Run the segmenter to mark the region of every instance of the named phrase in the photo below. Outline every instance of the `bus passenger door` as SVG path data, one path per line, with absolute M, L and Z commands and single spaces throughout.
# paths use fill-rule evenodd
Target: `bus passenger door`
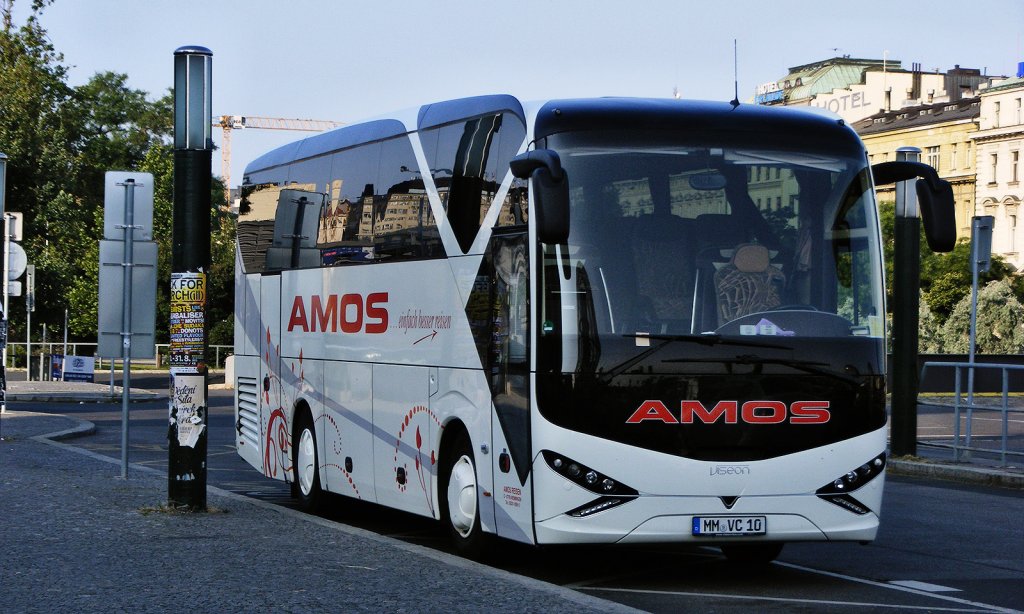
M 492 430 L 492 466 L 494 490 L 495 522 L 498 536 L 533 544 L 531 489 L 528 484 L 531 464 L 530 423 L 529 316 L 529 267 L 527 234 L 523 232 L 493 236 L 489 253 L 492 295 L 491 306 L 491 331 L 488 363 L 490 385 L 496 420 L 491 421 L 500 427 Z
M 291 481 L 290 418 L 290 412 L 286 414 L 284 409 L 289 405 L 285 402 L 280 370 L 281 324 L 281 279 L 280 275 L 264 275 L 260 287 L 260 314 L 264 329 L 259 334 L 260 368 L 259 375 L 259 395 L 264 475 L 280 480 Z
M 430 448 L 439 427 L 429 409 L 429 383 L 430 369 L 426 367 L 376 364 L 372 366 L 372 416 L 374 436 L 373 450 L 375 474 L 375 495 L 378 503 L 401 510 L 431 517 L 435 516 L 433 494 L 434 490 L 436 450 Z

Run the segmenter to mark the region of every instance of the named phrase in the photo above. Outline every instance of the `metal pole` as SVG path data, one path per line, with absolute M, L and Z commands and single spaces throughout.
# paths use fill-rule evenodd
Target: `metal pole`
M 131 375 L 132 285 L 134 256 L 133 251 L 134 227 L 134 197 L 135 181 L 129 178 L 125 182 L 125 199 L 123 233 L 123 279 L 122 318 L 122 433 L 121 478 L 128 478 L 129 414 Z
M 31 341 L 30 337 L 31 331 L 31 313 L 26 300 L 26 381 L 31 381 Z M 26 279 L 22 289 L 23 293 L 27 294 L 27 279 Z
M 211 126 L 212 108 L 212 52 L 205 47 L 191 46 L 177 49 L 174 54 L 174 177 L 170 349 L 171 383 L 168 478 L 168 504 L 187 507 L 194 511 L 206 511 L 208 370 L 205 359 L 207 336 L 205 320 L 206 310 L 206 273 L 209 269 L 210 255 L 211 164 L 213 147 Z M 186 311 L 189 318 L 179 318 Z
M 920 267 L 920 224 L 916 193 L 916 180 L 896 183 L 896 215 L 894 226 L 893 332 L 893 350 L 891 451 L 894 456 L 916 455 L 918 369 L 917 365 L 918 347 Z M 920 148 L 900 147 L 895 155 L 898 161 L 920 161 Z
M 2 221 L 3 231 L 3 274 L 2 278 L 3 296 L 3 322 L 5 339 L 3 344 L 2 353 L 3 364 L 1 368 L 6 369 L 7 363 L 7 354 L 8 348 L 7 339 L 9 336 L 9 319 L 8 315 L 9 297 L 9 265 L 10 245 L 9 216 L 4 212 Z M 6 393 L 4 397 L 3 411 L 6 411 Z
M 64 372 L 67 355 L 68 333 L 69 312 L 67 308 L 65 310 L 63 338 L 62 363 L 61 366 L 61 381 L 65 381 Z
M 2 244 L 3 252 L 2 290 L 3 300 L 1 314 L 4 338 L 2 340 L 2 364 L 0 364 L 0 372 L 3 376 L 4 388 L 3 393 L 0 397 L 0 413 L 6 413 L 6 382 L 7 350 L 8 298 L 8 263 L 9 235 L 6 212 L 6 171 L 8 156 L 0 151 L 0 219 L 0 225 L 3 229 L 4 237 Z
M 971 295 L 972 299 L 970 317 L 968 375 L 967 425 L 965 444 L 969 450 L 965 453 L 965 458 L 969 459 L 972 453 L 969 449 L 971 445 L 972 426 L 974 403 L 975 373 L 977 329 L 977 315 L 979 284 L 979 273 L 989 271 L 991 261 L 991 236 L 994 220 L 993 216 L 975 216 L 972 220 L 971 253 L 972 289 Z

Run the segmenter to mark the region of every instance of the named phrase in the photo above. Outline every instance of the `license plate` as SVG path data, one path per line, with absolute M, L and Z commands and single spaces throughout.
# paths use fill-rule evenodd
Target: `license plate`
M 750 536 L 766 534 L 766 516 L 702 516 L 693 518 L 692 535 L 697 536 Z

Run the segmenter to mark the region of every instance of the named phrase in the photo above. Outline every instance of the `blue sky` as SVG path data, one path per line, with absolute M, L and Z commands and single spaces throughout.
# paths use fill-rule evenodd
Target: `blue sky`
M 158 95 L 172 84 L 173 50 L 185 45 L 202 45 L 213 50 L 213 113 L 354 121 L 429 102 L 485 93 L 510 93 L 525 100 L 587 96 L 631 96 L 670 97 L 677 86 L 682 97 L 727 100 L 733 97 L 733 38 L 738 39 L 740 100 L 752 98 L 756 85 L 783 77 L 789 67 L 839 55 L 900 60 L 905 68 L 918 61 L 927 69 L 950 69 L 956 64 L 1012 76 L 1023 57 L 1021 33 L 1024 17 L 1023 0 L 934 0 L 925 4 L 874 0 L 838 3 L 822 0 L 727 0 L 711 2 L 656 0 L 440 0 L 351 2 L 342 0 L 57 0 L 43 12 L 41 21 L 71 70 L 71 82 L 78 85 L 100 70 L 127 73 L 131 86 Z M 269 149 L 300 137 L 304 133 L 248 130 L 232 133 L 232 180 L 237 183 L 247 162 Z M 30 0 L 15 0 L 16 22 L 24 19 Z M 220 153 L 216 153 L 213 171 L 220 175 Z

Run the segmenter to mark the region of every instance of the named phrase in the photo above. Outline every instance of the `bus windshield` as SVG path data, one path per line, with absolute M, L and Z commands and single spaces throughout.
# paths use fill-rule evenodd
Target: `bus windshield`
M 606 133 L 554 135 L 550 140 L 560 155 L 570 181 L 571 222 L 567 258 L 574 288 L 551 287 L 565 298 L 568 289 L 595 318 L 586 324 L 599 334 L 705 334 L 793 336 L 882 336 L 882 267 L 878 251 L 876 211 L 865 160 L 822 151 L 789 151 L 754 142 L 720 147 L 673 142 L 662 136 L 645 140 Z M 792 328 L 782 323 L 794 321 L 785 311 L 812 311 L 832 317 L 801 315 Z M 547 247 L 552 263 L 555 246 Z
M 546 146 L 558 152 L 570 183 L 570 234 L 566 245 L 542 245 L 537 364 L 541 412 L 557 423 L 590 432 L 606 418 L 617 432 L 636 403 L 669 387 L 678 398 L 702 398 L 713 405 L 726 396 L 704 397 L 714 389 L 739 391 L 736 374 L 747 373 L 742 385 L 754 399 L 815 393 L 823 398 L 853 394 L 864 381 L 848 375 L 869 376 L 883 373 L 884 306 L 877 215 L 866 157 L 856 148 L 786 143 L 785 135 L 688 134 L 590 131 L 549 135 Z M 879 425 L 878 407 L 872 402 L 872 419 L 851 410 L 846 426 L 825 439 L 835 439 Z M 593 397 L 587 417 L 565 408 L 571 397 L 576 408 L 581 400 Z M 629 390 L 620 406 L 596 409 Z M 765 456 L 793 450 L 774 447 Z M 826 430 L 839 427 L 842 419 L 834 419 Z M 601 436 L 622 439 L 610 431 Z

